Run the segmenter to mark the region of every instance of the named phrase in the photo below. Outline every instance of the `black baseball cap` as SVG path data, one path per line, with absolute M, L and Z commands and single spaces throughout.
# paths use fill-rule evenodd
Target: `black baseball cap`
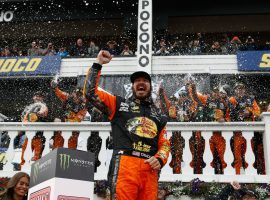
M 134 82 L 137 78 L 142 77 L 147 78 L 145 79 L 149 80 L 149 81 L 151 85 L 151 78 L 149 74 L 147 72 L 143 71 L 136 71 L 138 72 L 134 72 L 130 77 L 131 82 L 134 83 Z

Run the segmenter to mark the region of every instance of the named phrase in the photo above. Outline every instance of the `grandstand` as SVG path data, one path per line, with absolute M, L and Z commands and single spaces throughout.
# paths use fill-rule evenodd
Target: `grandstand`
M 65 140 L 65 147 L 73 129 L 79 130 L 85 141 L 89 136 L 89 131 L 98 131 L 103 142 L 99 156 L 101 163 L 95 175 L 95 180 L 103 180 L 107 178 L 104 172 L 108 170 L 108 151 L 106 147 L 106 140 L 109 136 L 110 126 L 108 122 L 102 123 L 85 121 L 79 124 L 52 122 L 62 112 L 62 105 L 50 87 L 51 80 L 57 76 L 60 88 L 69 92 L 76 86 L 81 87 L 87 70 L 95 60 L 96 54 L 92 54 L 88 49 L 92 40 L 99 49 L 110 49 L 109 44 L 113 44 L 114 57 L 111 63 L 104 67 L 100 86 L 114 94 L 125 96 L 127 92 L 123 86 L 129 83 L 129 75 L 138 69 L 138 12 L 139 6 L 138 1 L 77 0 L 67 1 L 44 1 L 38 0 L 22 1 L 18 0 L 8 1 L 0 0 L 1 6 L 0 27 L 1 35 L 0 46 L 1 50 L 0 67 L 0 113 L 8 117 L 8 122 L 0 122 L 2 131 L 8 131 L 13 142 L 18 131 L 26 131 L 28 139 L 33 139 L 36 130 L 44 130 L 46 141 L 43 155 L 49 152 L 49 140 L 55 130 L 63 130 L 63 136 Z M 204 94 L 210 94 L 214 87 L 228 84 L 232 92 L 235 83 L 240 82 L 245 84 L 249 94 L 253 96 L 258 103 L 265 102 L 268 106 L 270 102 L 269 92 L 270 44 L 270 1 L 250 2 L 231 2 L 227 1 L 217 4 L 213 1 L 185 2 L 181 7 L 177 0 L 152 1 L 152 47 L 150 51 L 151 64 L 147 68 L 151 74 L 156 85 L 162 83 L 168 97 L 174 95 L 184 84 L 185 78 L 190 76 L 195 80 L 198 91 Z M 185 141 L 183 156 L 184 165 L 181 174 L 174 174 L 168 164 L 164 167 L 159 180 L 165 182 L 174 182 L 179 181 L 188 182 L 196 178 L 208 182 L 228 182 L 233 179 L 245 183 L 269 183 L 270 177 L 270 163 L 268 159 L 270 154 L 270 146 L 265 144 L 270 143 L 270 113 L 264 112 L 259 120 L 252 122 L 170 122 L 168 126 L 168 138 L 172 137 L 173 131 L 181 131 Z M 49 115 L 46 123 L 39 122 L 21 125 L 20 116 L 25 106 L 30 103 L 33 95 L 38 90 L 45 92 L 45 101 L 49 109 Z M 231 165 L 233 157 L 230 147 L 230 142 L 233 132 L 241 130 L 247 142 L 246 159 L 249 167 L 242 174 L 236 175 L 235 170 Z M 212 156 L 209 140 L 215 130 L 221 131 L 226 143 L 225 160 L 228 164 L 223 174 L 216 174 L 210 164 Z M 189 149 L 189 141 L 194 131 L 201 131 L 205 141 L 205 150 L 203 156 L 206 166 L 201 174 L 195 174 L 189 163 L 192 155 Z M 265 173 L 261 174 L 252 165 L 257 159 L 250 141 L 258 132 L 262 133 L 265 162 Z M 6 153 L 7 161 L 0 173 L 1 177 L 12 176 L 15 172 L 11 160 L 13 156 L 12 141 L 10 146 Z M 29 172 L 31 161 L 31 150 L 30 145 L 26 148 L 25 157 L 26 162 L 21 169 Z M 32 69 L 35 65 L 36 60 L 30 63 L 33 58 L 41 58 L 40 64 L 46 69 L 34 73 Z M 76 54 L 77 42 L 81 37 L 85 51 Z M 33 41 L 38 49 L 37 54 L 29 54 Z M 60 59 L 59 63 L 51 63 L 50 56 Z M 125 51 L 127 45 L 132 53 Z M 66 52 L 65 56 L 61 53 L 63 48 Z M 16 63 L 23 63 L 17 66 L 17 71 L 15 70 Z M 49 47 L 52 42 L 53 48 Z

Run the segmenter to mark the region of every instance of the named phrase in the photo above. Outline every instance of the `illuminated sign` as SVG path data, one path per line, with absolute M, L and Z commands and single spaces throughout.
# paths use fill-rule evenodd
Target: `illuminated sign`
M 241 71 L 270 71 L 270 51 L 241 51 L 237 53 L 237 58 L 238 70 Z
M 61 64 L 61 57 L 59 56 L 46 56 L 42 57 L 12 57 L 0 58 L 0 77 L 17 76 L 30 76 L 49 75 L 54 75 L 59 73 Z

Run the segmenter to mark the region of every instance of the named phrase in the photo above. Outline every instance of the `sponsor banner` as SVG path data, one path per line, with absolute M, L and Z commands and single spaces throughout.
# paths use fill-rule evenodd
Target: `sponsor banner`
M 237 58 L 238 70 L 241 71 L 270 71 L 270 51 L 238 51 L 237 54 Z
M 138 71 L 145 71 L 149 73 L 151 73 L 152 58 L 152 0 L 139 0 L 138 15 L 138 28 L 137 49 L 137 53 Z
M 94 188 L 94 182 L 84 181 L 71 179 L 61 178 L 52 178 L 48 180 L 41 183 L 30 188 L 28 192 L 28 200 L 56 200 L 60 199 L 64 200 L 93 200 Z M 79 187 L 74 187 L 74 186 L 78 186 Z
M 17 76 L 22 76 L 26 77 L 31 76 L 49 76 L 59 74 L 61 65 L 61 57 L 57 55 L 55 56 L 46 56 L 40 57 L 42 56 L 32 57 L 6 57 L 0 58 L 0 77 Z
M 88 181 L 94 181 L 94 163 L 95 157 L 94 159 L 94 154 L 90 152 L 81 151 L 77 150 L 73 150 L 62 148 L 58 148 L 57 153 L 56 177 L 74 179 Z
M 47 154 L 40 159 L 35 162 L 31 165 L 31 170 L 30 187 L 32 187 L 36 185 L 52 178 L 55 177 L 56 165 L 56 163 L 57 151 L 53 151 L 48 154 Z
M 50 200 L 51 189 L 50 187 L 46 187 L 46 188 L 39 190 L 30 194 L 29 200 Z
M 94 181 L 94 154 L 90 152 L 81 151 L 77 150 L 72 150 L 65 148 L 58 148 L 44 156 L 36 162 L 32 164 L 31 168 L 31 172 L 30 187 L 32 187 L 45 181 L 55 177 L 73 179 L 77 180 L 90 181 Z
M 58 200 L 90 200 L 90 198 L 81 197 L 67 196 L 63 195 L 59 195 L 57 199 Z

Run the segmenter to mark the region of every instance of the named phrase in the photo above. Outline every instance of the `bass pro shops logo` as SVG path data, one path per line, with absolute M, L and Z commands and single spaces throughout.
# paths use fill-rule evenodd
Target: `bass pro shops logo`
M 60 165 L 61 169 L 65 170 L 69 168 L 70 164 L 70 162 L 71 156 L 67 154 L 59 154 L 60 160 Z

